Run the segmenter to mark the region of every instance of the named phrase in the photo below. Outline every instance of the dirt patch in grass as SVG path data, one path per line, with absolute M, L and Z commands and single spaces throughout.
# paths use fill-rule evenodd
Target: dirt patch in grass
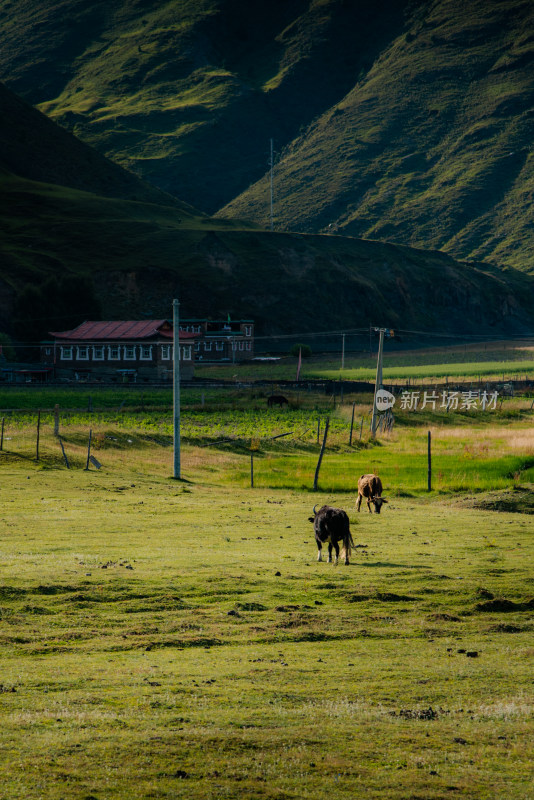
M 489 632 L 503 633 L 518 633 L 522 632 L 526 630 L 530 630 L 530 626 L 519 626 L 511 624 L 506 624 L 503 623 L 488 627 Z
M 347 597 L 348 602 L 354 603 L 368 601 L 373 599 L 382 602 L 413 602 L 418 600 L 419 598 L 407 595 L 402 595 L 389 592 L 377 592 L 373 595 L 363 594 L 352 594 Z
M 476 610 L 482 612 L 503 612 L 530 611 L 534 609 L 534 599 L 531 599 L 525 602 L 516 602 L 505 599 L 496 599 L 498 598 L 482 603 L 477 604 Z
M 439 715 L 438 711 L 433 709 L 431 706 L 427 709 L 400 709 L 397 713 L 397 711 L 390 712 L 390 716 L 397 717 L 404 719 L 427 720 L 433 720 L 438 719 Z
M 468 498 L 462 502 L 463 506 L 484 510 L 506 512 L 529 514 L 534 514 L 534 484 L 526 484 L 509 489 L 485 493 L 475 498 Z

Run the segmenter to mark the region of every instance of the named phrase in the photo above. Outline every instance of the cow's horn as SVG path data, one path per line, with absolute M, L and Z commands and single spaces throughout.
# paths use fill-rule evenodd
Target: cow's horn
M 316 503 L 313 508 L 313 514 L 316 515 L 316 511 L 317 505 Z

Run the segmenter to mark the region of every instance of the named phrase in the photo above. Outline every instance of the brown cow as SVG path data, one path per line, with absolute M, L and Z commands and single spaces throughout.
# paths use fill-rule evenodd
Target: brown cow
M 369 512 L 371 514 L 371 503 L 373 503 L 375 508 L 375 512 L 379 514 L 382 506 L 387 500 L 381 496 L 383 488 L 380 478 L 376 475 L 372 474 L 364 474 L 358 480 L 358 491 L 357 510 L 359 513 L 362 500 L 365 496 Z

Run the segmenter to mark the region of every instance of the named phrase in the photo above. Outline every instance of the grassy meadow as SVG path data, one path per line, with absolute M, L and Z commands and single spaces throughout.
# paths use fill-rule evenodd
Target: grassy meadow
M 415 382 L 428 383 L 450 381 L 516 381 L 532 380 L 534 376 L 534 346 L 532 340 L 495 342 L 476 342 L 461 345 L 400 350 L 387 341 L 384 348 L 383 375 L 384 381 L 398 384 Z M 377 340 L 372 340 L 370 353 L 367 337 L 360 333 L 356 335 L 346 334 L 347 350 L 342 368 L 342 335 L 338 335 L 339 343 L 339 352 L 316 354 L 302 360 L 299 380 L 313 379 L 375 382 L 376 372 Z M 195 365 L 197 377 L 213 379 L 258 380 L 296 380 L 298 357 L 280 354 L 278 361 L 260 362 L 250 362 L 231 366 L 223 364 Z
M 49 410 L 42 413 L 37 462 L 35 409 L 4 411 L 4 448 L 0 453 L 1 496 L 0 597 L 2 796 L 11 800 L 95 800 L 161 798 L 264 800 L 341 798 L 523 800 L 532 797 L 531 743 L 534 727 L 532 682 L 533 530 L 531 505 L 534 464 L 531 400 L 510 397 L 493 413 L 398 412 L 392 433 L 369 440 L 370 398 L 359 396 L 352 447 L 348 443 L 353 398 L 333 409 L 328 397 L 306 395 L 286 409 L 265 409 L 265 397 L 236 389 L 230 393 L 183 391 L 181 481 L 173 480 L 171 415 L 167 396 L 92 396 L 93 411 L 67 409 L 67 394 L 61 403 L 60 434 L 71 468 L 65 466 Z M 325 502 L 348 509 L 355 546 L 349 566 L 318 563 L 309 517 L 313 504 Z M 382 476 L 388 501 L 381 514 L 355 513 L 356 476 L 373 469 Z M 318 455 L 317 422 L 322 433 L 327 415 L 331 426 L 316 493 L 311 490 Z M 433 445 L 433 492 L 426 492 L 426 447 L 429 428 Z M 89 427 L 100 468 L 85 470 Z M 250 485 L 250 447 L 254 452 L 254 489 Z M 46 409 L 46 395 L 31 395 Z

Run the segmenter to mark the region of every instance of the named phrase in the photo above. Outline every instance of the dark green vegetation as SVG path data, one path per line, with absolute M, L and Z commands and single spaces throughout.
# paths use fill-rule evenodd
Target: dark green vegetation
M 74 468 L 62 467 L 48 417 L 43 420 L 43 459 L 38 463 L 20 449 L 36 419 L 9 416 L 9 451 L 1 454 L 0 636 L 2 725 L 0 731 L 2 793 L 11 800 L 143 800 L 150 798 L 285 800 L 445 798 L 523 800 L 532 794 L 531 747 L 534 725 L 532 694 L 532 517 L 470 508 L 472 494 L 425 495 L 420 486 L 407 497 L 408 460 L 423 454 L 425 433 L 404 425 L 377 445 L 347 449 L 345 411 L 337 409 L 331 442 L 324 459 L 324 484 L 319 494 L 296 489 L 295 460 L 316 460 L 318 446 L 309 440 L 277 445 L 262 438 L 257 458 L 261 488 L 250 489 L 246 479 L 247 454 L 236 447 L 202 448 L 208 429 L 224 423 L 238 435 L 247 421 L 245 397 L 235 396 L 233 411 L 214 393 L 200 410 L 197 397 L 186 395 L 184 422 L 192 427 L 202 416 L 205 433 L 190 439 L 183 452 L 183 483 L 171 480 L 172 451 L 167 445 L 170 410 L 78 415 L 62 421 L 62 434 Z M 476 488 L 504 486 L 494 464 L 513 457 L 526 464 L 534 451 L 530 413 L 515 400 L 516 418 L 501 414 L 467 423 L 461 414 L 436 431 L 436 469 L 476 465 Z M 350 567 L 317 562 L 309 515 L 314 502 L 331 502 L 349 510 L 355 546 Z M 385 476 L 389 502 L 380 516 L 355 512 L 354 477 L 375 467 Z M 264 412 L 265 434 L 301 420 L 294 409 Z M 101 471 L 82 469 L 88 424 L 93 425 Z M 327 410 L 321 397 L 310 400 L 308 423 Z
M 269 189 L 266 176 L 271 136 L 277 152 L 275 221 L 278 228 L 311 232 L 338 230 L 352 235 L 391 240 L 425 248 L 443 248 L 458 257 L 486 258 L 528 270 L 533 252 L 531 198 L 532 189 L 532 74 L 534 13 L 528 0 L 442 0 L 383 0 L 370 4 L 322 0 L 201 0 L 158 0 L 148 3 L 67 0 L 63 3 L 0 0 L 0 24 L 2 31 L 1 75 L 11 88 L 108 156 L 150 182 L 207 212 L 252 219 L 266 226 L 269 220 Z

